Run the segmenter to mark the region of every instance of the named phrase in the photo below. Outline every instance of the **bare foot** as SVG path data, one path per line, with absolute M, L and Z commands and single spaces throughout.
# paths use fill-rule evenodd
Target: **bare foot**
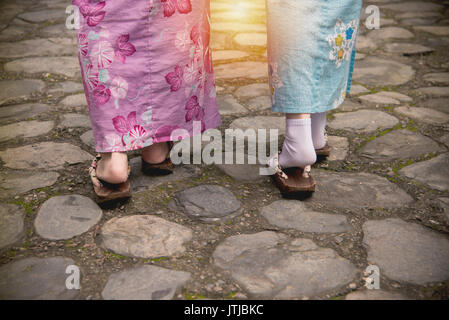
M 128 160 L 126 152 L 116 152 L 112 153 L 102 153 L 102 158 L 98 161 L 97 165 L 96 174 L 99 179 L 103 180 L 112 184 L 116 184 L 125 182 L 128 178 Z
M 152 164 L 157 164 L 163 162 L 167 157 L 169 153 L 169 144 L 166 142 L 162 142 L 160 143 L 156 143 L 142 149 L 142 159 L 146 162 Z

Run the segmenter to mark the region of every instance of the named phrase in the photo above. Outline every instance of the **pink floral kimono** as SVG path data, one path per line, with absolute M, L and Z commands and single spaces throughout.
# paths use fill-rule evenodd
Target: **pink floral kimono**
M 73 4 L 79 6 L 80 26 L 77 33 L 79 50 L 78 54 L 97 152 L 110 152 L 127 151 L 142 148 L 157 142 L 171 141 L 171 131 L 177 129 L 185 129 L 192 135 L 194 121 L 200 121 L 202 131 L 220 126 L 220 118 L 216 102 L 216 96 L 211 55 L 209 48 L 210 25 L 209 18 L 209 0 L 73 0 Z

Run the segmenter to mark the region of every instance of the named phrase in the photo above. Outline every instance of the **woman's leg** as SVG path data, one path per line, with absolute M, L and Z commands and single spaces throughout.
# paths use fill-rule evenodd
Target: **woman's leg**
M 144 161 L 151 164 L 155 164 L 163 162 L 166 158 L 169 152 L 169 146 L 167 142 L 162 142 L 160 143 L 155 143 L 149 146 L 142 149 L 142 157 Z
M 96 174 L 99 179 L 103 180 L 112 184 L 116 184 L 125 182 L 128 177 L 128 160 L 126 152 L 116 152 L 112 153 L 102 153 L 102 158 L 98 161 L 96 170 Z
M 286 113 L 286 130 L 285 139 L 283 144 L 282 151 L 279 157 L 279 163 L 282 168 L 297 167 L 303 168 L 308 165 L 313 165 L 316 161 L 316 155 L 312 138 L 311 121 L 310 113 Z
M 312 113 L 311 116 L 311 122 L 312 136 L 313 144 L 315 149 L 320 149 L 324 147 L 326 143 L 325 136 L 326 116 L 326 112 L 320 112 L 318 113 Z

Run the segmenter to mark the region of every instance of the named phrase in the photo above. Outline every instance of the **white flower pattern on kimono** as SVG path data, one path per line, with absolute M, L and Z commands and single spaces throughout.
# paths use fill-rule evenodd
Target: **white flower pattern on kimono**
M 90 52 L 91 61 L 93 62 L 93 66 L 99 69 L 102 69 L 109 68 L 114 60 L 115 54 L 114 50 L 111 44 L 107 41 L 98 41 L 93 47 L 92 52 Z
M 329 60 L 335 61 L 337 68 L 339 68 L 344 60 L 349 61 L 353 50 L 356 37 L 358 30 L 358 20 L 353 20 L 346 25 L 341 19 L 338 19 L 336 24 L 334 28 L 334 34 L 327 37 L 327 40 L 331 49 L 329 55 Z

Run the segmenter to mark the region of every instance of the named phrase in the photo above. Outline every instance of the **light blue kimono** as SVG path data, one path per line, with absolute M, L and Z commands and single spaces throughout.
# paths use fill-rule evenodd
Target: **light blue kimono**
M 267 9 L 269 80 L 272 96 L 272 111 L 286 113 L 311 113 L 324 112 L 338 107 L 343 101 L 350 89 L 355 56 L 355 49 L 362 4 L 362 0 L 266 0 Z

